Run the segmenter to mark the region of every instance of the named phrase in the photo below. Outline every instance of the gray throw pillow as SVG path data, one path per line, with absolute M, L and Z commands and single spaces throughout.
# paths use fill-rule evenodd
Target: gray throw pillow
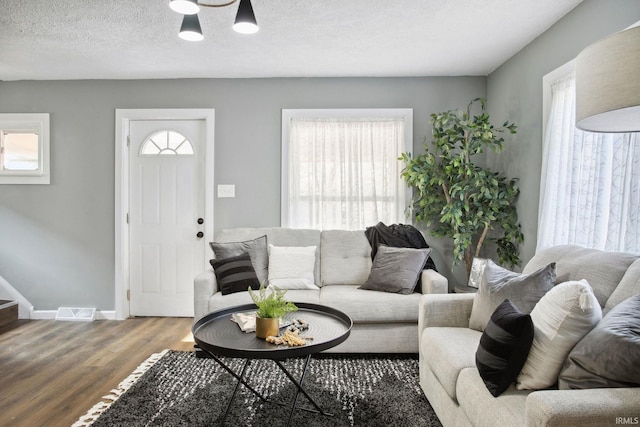
M 241 255 L 245 253 L 249 254 L 253 266 L 257 277 L 260 283 L 266 286 L 268 275 L 268 264 L 267 235 L 252 240 L 237 242 L 211 242 L 210 246 L 214 253 L 216 259 L 222 259 Z
M 380 291 L 403 294 L 409 294 L 413 293 L 421 273 L 429 257 L 431 249 L 396 248 L 383 245 L 379 245 L 368 279 L 359 289 Z
M 492 261 L 488 260 L 475 297 L 469 322 L 469 327 L 479 331 L 483 331 L 495 310 L 505 299 L 509 299 L 522 313 L 529 314 L 540 299 L 554 286 L 556 278 L 556 264 L 552 263 L 528 275 L 512 272 L 497 265 Z
M 613 308 L 605 316 L 594 328 L 577 343 L 569 355 L 560 374 L 558 383 L 560 389 L 577 389 L 623 387 L 640 387 L 640 293 L 625 300 Z

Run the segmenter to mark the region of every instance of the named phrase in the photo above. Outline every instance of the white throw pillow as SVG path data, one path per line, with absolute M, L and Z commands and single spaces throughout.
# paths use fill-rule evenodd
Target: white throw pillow
M 528 389 L 542 389 L 550 387 L 556 383 L 563 364 L 572 349 L 602 318 L 602 310 L 590 286 L 586 280 L 563 282 L 546 293 L 533 309 L 531 316 L 534 327 L 534 337 L 532 346 L 527 359 L 516 381 L 516 388 L 521 390 Z
M 320 289 L 314 283 L 314 274 L 316 246 L 300 247 L 282 247 L 269 244 L 269 257 L 268 280 L 269 286 L 275 286 L 281 289 Z

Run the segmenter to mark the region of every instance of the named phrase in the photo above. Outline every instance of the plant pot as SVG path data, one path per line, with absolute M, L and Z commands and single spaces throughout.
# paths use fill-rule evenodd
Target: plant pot
M 264 318 L 256 317 L 256 337 L 264 339 L 268 336 L 278 336 L 279 330 L 279 318 Z

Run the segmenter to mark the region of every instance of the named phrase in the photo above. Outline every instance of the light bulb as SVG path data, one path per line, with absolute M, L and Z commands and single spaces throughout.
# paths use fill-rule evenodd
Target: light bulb
M 204 39 L 199 21 L 197 13 L 192 15 L 185 15 L 180 29 L 179 36 L 181 38 L 188 41 L 200 41 Z
M 171 0 L 169 5 L 171 9 L 179 13 L 186 15 L 192 15 L 198 13 L 200 9 L 197 0 Z

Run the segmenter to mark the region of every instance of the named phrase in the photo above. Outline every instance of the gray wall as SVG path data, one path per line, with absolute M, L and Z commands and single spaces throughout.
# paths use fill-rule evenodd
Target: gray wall
M 507 149 L 499 155 L 491 154 L 487 156 L 489 165 L 511 177 L 518 177 L 521 191 L 518 210 L 525 237 L 525 241 L 521 254 L 524 264 L 535 254 L 543 135 L 542 98 L 542 79 L 544 75 L 575 58 L 579 52 L 590 44 L 612 33 L 622 30 L 640 19 L 640 0 L 586 0 L 539 37 L 488 76 L 487 94 L 489 111 L 496 123 L 502 123 L 507 119 L 519 125 L 517 136 L 508 138 Z
M 487 162 L 512 177 L 520 177 L 521 194 L 519 213 L 526 241 L 521 254 L 525 263 L 534 254 L 536 239 L 542 135 L 542 76 L 572 59 L 587 45 L 640 19 L 640 0 L 587 0 L 488 77 L 414 78 L 161 80 L 153 81 L 96 81 L 0 82 L 0 112 L 51 112 L 51 185 L 0 185 L 0 274 L 29 299 L 37 309 L 55 309 L 60 306 L 92 306 L 106 310 L 114 310 L 114 109 L 119 108 L 216 108 L 216 142 L 215 183 L 236 185 L 236 199 L 215 199 L 215 228 L 280 225 L 280 113 L 282 108 L 359 108 L 393 107 L 414 109 L 414 146 L 416 152 L 422 151 L 423 138 L 431 133 L 427 121 L 430 113 L 466 106 L 471 98 L 484 96 L 488 97 L 490 113 L 497 124 L 508 119 L 520 125 L 516 138 L 509 138 L 506 151 L 501 156 L 487 155 Z M 464 281 L 462 266 L 451 271 L 449 242 L 431 240 L 438 266 L 455 284 Z
M 114 111 L 118 108 L 216 108 L 215 184 L 236 184 L 236 199 L 215 199 L 215 229 L 243 226 L 272 226 L 280 224 L 280 148 L 281 108 L 414 108 L 414 136 L 416 151 L 422 151 L 423 138 L 430 134 L 429 113 L 465 106 L 472 98 L 486 96 L 486 77 L 425 78 L 239 79 L 200 80 L 0 82 L 0 113 L 51 112 L 51 185 L 0 185 L 0 274 L 40 310 L 55 309 L 60 306 L 93 306 L 105 310 L 114 310 Z M 436 249 L 436 261 L 443 272 L 450 274 L 444 242 L 433 242 Z

